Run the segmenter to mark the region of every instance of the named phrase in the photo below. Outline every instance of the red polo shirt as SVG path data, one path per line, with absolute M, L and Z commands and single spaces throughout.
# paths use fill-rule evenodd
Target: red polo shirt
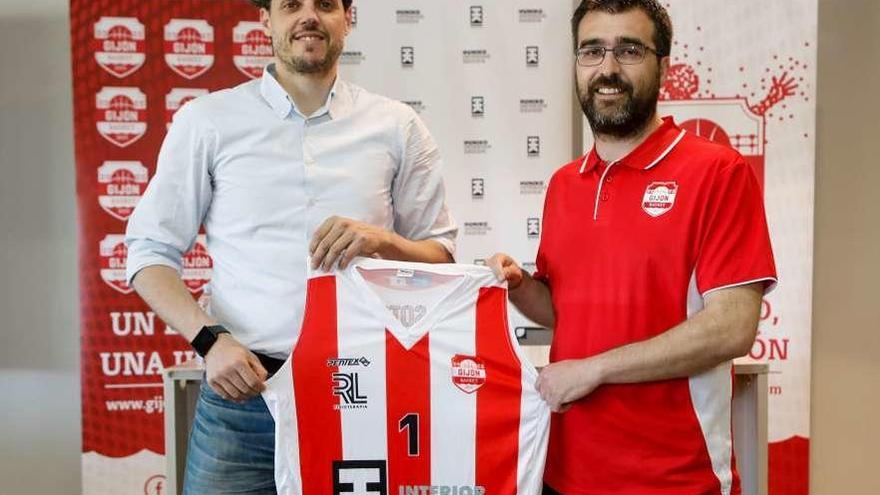
M 601 162 L 596 151 L 559 169 L 552 178 L 546 198 L 536 277 L 550 285 L 557 321 L 549 360 L 556 361 L 592 356 L 617 347 L 651 338 L 677 325 L 702 307 L 702 296 L 711 291 L 765 280 L 768 288 L 775 284 L 776 274 L 759 184 L 747 162 L 734 150 L 684 132 L 670 118 L 631 154 L 609 165 Z M 563 494 L 669 495 L 740 494 L 733 458 L 731 436 L 732 364 L 728 362 L 710 371 L 687 378 L 637 384 L 604 385 L 562 414 L 553 414 L 545 481 Z

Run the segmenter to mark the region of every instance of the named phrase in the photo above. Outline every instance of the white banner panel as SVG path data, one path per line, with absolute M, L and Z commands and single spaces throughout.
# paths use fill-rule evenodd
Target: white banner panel
M 571 0 L 482 0 L 408 1 L 374 0 L 356 3 L 357 22 L 343 55 L 342 76 L 372 91 L 409 103 L 422 116 L 438 143 L 444 158 L 448 202 L 461 229 L 458 241 L 457 261 L 476 264 L 497 251 L 509 252 L 532 270 L 540 234 L 541 216 L 545 187 L 554 170 L 571 158 L 573 134 L 572 125 L 571 39 L 567 28 L 572 11 Z M 534 325 L 512 311 L 513 324 L 522 331 Z

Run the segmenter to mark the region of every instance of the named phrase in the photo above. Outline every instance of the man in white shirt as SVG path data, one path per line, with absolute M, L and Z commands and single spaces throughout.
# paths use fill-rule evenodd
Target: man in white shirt
M 178 112 L 160 151 L 157 172 L 129 222 L 126 236 L 128 281 L 161 318 L 176 329 L 206 358 L 206 384 L 202 387 L 189 448 L 184 493 L 275 493 L 272 464 L 274 443 L 272 418 L 259 395 L 266 379 L 289 353 L 303 317 L 307 256 L 315 267 L 344 266 L 357 255 L 409 261 L 451 262 L 457 229 L 446 208 L 437 147 L 424 125 L 410 108 L 337 79 L 338 59 L 352 22 L 351 0 L 253 0 L 274 43 L 275 60 L 259 79 L 194 100 Z M 203 224 L 214 263 L 210 307 L 204 311 L 186 291 L 179 274 L 182 256 L 192 245 Z

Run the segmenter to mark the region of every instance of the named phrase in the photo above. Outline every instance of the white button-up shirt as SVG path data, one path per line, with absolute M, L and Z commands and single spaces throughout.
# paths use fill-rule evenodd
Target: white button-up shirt
M 446 207 L 439 152 L 424 124 L 408 106 L 337 80 L 323 107 L 307 118 L 300 113 L 275 78 L 271 66 L 260 79 L 190 101 L 177 114 L 161 148 L 156 173 L 130 219 L 126 232 L 128 283 L 144 266 L 165 265 L 180 271 L 182 255 L 191 248 L 202 224 L 205 228 L 209 253 L 213 259 L 210 313 L 246 347 L 279 358 L 287 357 L 300 328 L 304 304 L 308 245 L 315 230 L 328 216 L 337 215 L 380 226 L 412 240 L 434 239 L 453 253 L 457 228 Z

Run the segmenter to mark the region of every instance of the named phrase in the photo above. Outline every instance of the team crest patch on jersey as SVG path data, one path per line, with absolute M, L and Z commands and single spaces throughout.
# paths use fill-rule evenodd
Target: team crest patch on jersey
M 653 182 L 647 187 L 643 197 L 642 207 L 645 212 L 654 218 L 660 216 L 671 210 L 674 204 L 677 193 L 678 187 L 676 182 Z
M 264 67 L 272 61 L 274 53 L 272 43 L 263 26 L 258 22 L 243 21 L 236 25 L 233 31 L 233 61 L 236 68 L 247 76 L 253 79 L 261 77 Z
M 452 359 L 452 368 L 451 372 L 453 384 L 461 390 L 467 393 L 472 393 L 482 387 L 486 381 L 487 376 L 484 363 L 480 358 L 474 356 L 456 355 Z
M 93 47 L 96 61 L 100 67 L 117 78 L 123 78 L 137 71 L 145 62 L 145 27 L 137 18 L 127 17 L 102 17 L 94 26 L 94 38 Z
M 165 55 L 166 64 L 175 72 L 186 79 L 195 79 L 210 69 L 214 62 L 214 31 L 207 21 L 198 19 L 172 19 L 165 27 L 164 33 Z

